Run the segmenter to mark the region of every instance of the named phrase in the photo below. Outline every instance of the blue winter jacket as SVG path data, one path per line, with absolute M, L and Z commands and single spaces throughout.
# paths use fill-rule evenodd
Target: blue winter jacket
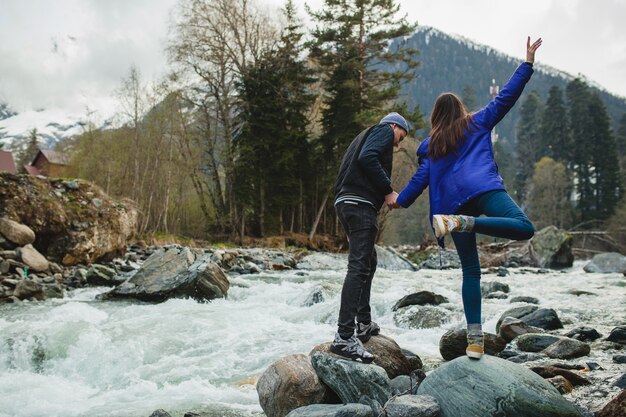
M 489 191 L 506 189 L 495 162 L 491 140 L 491 131 L 514 105 L 533 73 L 532 64 L 522 63 L 494 100 L 481 110 L 472 115 L 474 126 L 470 123 L 470 129 L 465 131 L 465 135 L 457 151 L 440 158 L 431 160 L 428 155 L 429 136 L 421 143 L 417 151 L 419 166 L 416 172 L 397 199 L 398 204 L 404 207 L 409 207 L 428 185 L 429 188 L 431 224 L 433 214 L 455 214 L 461 206 L 473 198 Z

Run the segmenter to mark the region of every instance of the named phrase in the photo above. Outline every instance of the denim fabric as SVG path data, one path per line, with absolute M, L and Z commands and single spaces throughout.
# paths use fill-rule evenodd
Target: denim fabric
M 499 190 L 485 193 L 471 200 L 460 208 L 456 214 L 461 214 L 476 217 L 473 233 L 455 233 L 451 234 L 461 261 L 463 274 L 462 297 L 467 324 L 481 323 L 481 313 L 480 264 L 476 244 L 476 233 L 497 237 L 519 240 L 531 239 L 534 234 L 534 226 L 523 212 L 505 191 Z M 479 217 L 482 213 L 489 217 Z
M 341 295 L 341 303 L 338 324 L 338 332 L 342 338 L 346 339 L 352 336 L 355 330 L 355 319 L 359 322 L 367 323 L 371 322 L 370 294 L 372 280 L 376 270 L 377 262 L 377 256 L 374 246 L 378 230 L 376 209 L 368 205 L 357 205 L 344 203 L 339 204 L 336 208 L 339 219 L 347 235 L 349 242 L 348 270 L 344 282 Z

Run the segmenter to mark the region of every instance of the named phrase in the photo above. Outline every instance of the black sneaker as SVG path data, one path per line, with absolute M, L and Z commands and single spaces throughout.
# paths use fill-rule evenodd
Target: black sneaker
M 353 336 L 348 339 L 344 339 L 337 333 L 333 342 L 330 348 L 331 352 L 350 359 L 356 361 L 368 364 L 374 360 L 374 356 L 364 348 L 360 340 L 355 336 Z
M 357 338 L 363 342 L 368 342 L 371 337 L 380 333 L 380 327 L 375 322 L 371 321 L 369 324 L 357 323 L 356 334 Z

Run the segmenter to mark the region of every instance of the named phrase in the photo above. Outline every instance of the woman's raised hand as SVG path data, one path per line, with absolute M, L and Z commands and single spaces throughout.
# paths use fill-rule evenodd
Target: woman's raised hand
M 530 40 L 530 36 L 528 36 L 527 41 L 527 49 L 526 62 L 533 63 L 534 63 L 535 54 L 536 50 L 540 47 L 542 43 L 542 39 L 541 38 L 537 39 L 531 46 Z

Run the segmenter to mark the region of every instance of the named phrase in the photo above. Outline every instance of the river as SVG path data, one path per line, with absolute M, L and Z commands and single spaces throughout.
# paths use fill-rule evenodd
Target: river
M 122 301 L 97 301 L 96 297 L 107 288 L 76 289 L 63 299 L 0 305 L 0 417 L 104 416 L 147 417 L 159 407 L 178 417 L 189 411 L 201 412 L 207 416 L 263 416 L 254 384 L 268 365 L 281 356 L 296 353 L 307 353 L 317 344 L 330 341 L 334 334 L 340 293 L 345 271 L 345 259 L 338 258 L 325 270 L 296 270 L 232 276 L 228 298 L 203 303 L 176 298 L 160 304 Z M 394 271 L 378 269 L 372 288 L 373 317 L 381 325 L 382 333 L 395 339 L 400 346 L 418 354 L 429 369 L 441 362 L 438 347 L 440 337 L 449 327 L 463 325 L 460 294 L 461 282 L 459 270 Z M 615 325 L 626 323 L 626 279 L 618 274 L 589 274 L 582 271 L 583 262 L 563 272 L 529 273 L 522 269 L 511 269 L 508 276 L 483 275 L 483 280 L 508 283 L 511 288 L 510 296 L 537 296 L 541 306 L 556 308 L 566 330 L 581 325 L 593 327 L 606 336 Z M 429 290 L 447 297 L 454 312 L 451 320 L 442 327 L 430 329 L 409 329 L 396 327 L 391 308 L 401 297 L 419 290 Z M 484 300 L 483 313 L 486 331 L 495 332 L 495 324 L 502 312 L 515 305 L 505 299 Z M 610 378 L 620 372 L 611 362 L 611 352 L 593 349 L 590 357 L 581 359 L 599 362 L 606 370 L 597 377 Z M 323 293 L 324 302 L 307 306 L 306 299 L 316 291 Z M 578 388 L 569 399 L 593 396 L 592 388 Z M 569 290 L 584 290 L 596 294 L 578 296 L 569 294 Z M 595 402 L 601 404 L 607 401 L 600 395 Z

